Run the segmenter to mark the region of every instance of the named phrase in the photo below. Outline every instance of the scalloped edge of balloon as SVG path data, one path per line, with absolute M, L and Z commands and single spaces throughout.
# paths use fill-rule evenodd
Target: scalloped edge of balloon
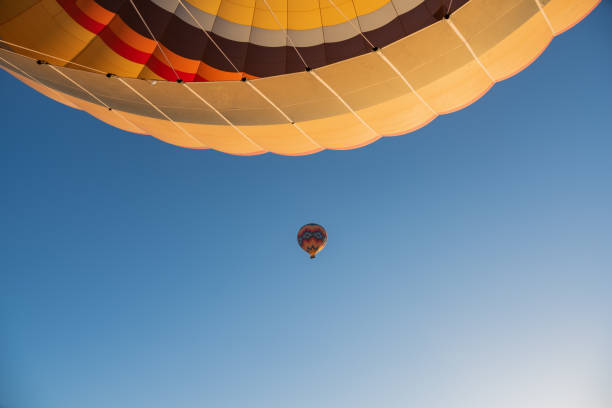
M 553 35 L 546 45 L 542 48 L 532 60 L 514 72 L 502 78 L 491 83 L 490 86 L 475 98 L 463 105 L 446 112 L 440 112 L 421 124 L 411 129 L 397 133 L 380 135 L 357 145 L 340 148 L 318 148 L 307 152 L 290 154 L 284 154 L 268 151 L 249 153 L 244 153 L 240 154 L 224 152 L 223 153 L 241 156 L 255 156 L 269 153 L 281 156 L 286 156 L 295 157 L 311 155 L 326 150 L 340 151 L 357 149 L 366 146 L 386 137 L 394 137 L 406 135 L 416 131 L 428 125 L 435 120 L 439 116 L 451 114 L 464 109 L 475 103 L 485 95 L 498 83 L 514 77 L 532 65 L 544 52 L 550 45 L 555 38 L 563 34 L 574 27 L 581 22 L 587 17 L 601 4 L 602 0 L 599 0 L 591 9 L 573 23 Z M 203 148 L 174 145 L 182 148 L 203 150 L 212 148 Z
M 406 135 L 416 131 L 428 125 L 435 120 L 439 116 L 451 114 L 464 109 L 475 103 L 485 95 L 498 83 L 514 77 L 532 65 L 544 52 L 550 45 L 555 38 L 563 34 L 571 29 L 581 22 L 593 12 L 603 1 L 599 0 L 595 5 L 582 16 L 573 23 L 553 35 L 546 45 L 540 50 L 534 58 L 522 67 L 518 69 L 514 72 L 502 78 L 491 83 L 490 86 L 475 98 L 463 105 L 449 111 L 441 112 L 433 116 L 429 119 L 421 124 L 411 129 L 397 133 L 381 135 L 359 144 L 353 146 L 341 148 L 323 148 L 296 154 L 281 154 L 268 151 L 263 153 L 241 154 L 244 156 L 252 156 L 260 154 L 269 153 L 278 155 L 295 157 L 300 156 L 304 156 L 320 152 L 324 150 L 332 150 L 339 151 L 357 149 L 373 143 L 385 137 L 394 137 Z

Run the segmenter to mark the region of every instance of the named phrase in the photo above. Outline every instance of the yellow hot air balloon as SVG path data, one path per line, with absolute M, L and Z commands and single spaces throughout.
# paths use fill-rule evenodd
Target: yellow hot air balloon
M 303 155 L 327 149 L 347 149 L 363 146 L 385 136 L 400 135 L 421 128 L 439 115 L 459 110 L 481 97 L 493 84 L 519 72 L 537 58 L 554 37 L 583 19 L 601 0 L 108 0 L 0 0 L 0 66 L 41 93 L 69 106 L 83 110 L 109 124 L 128 131 L 152 135 L 168 143 L 191 148 L 211 148 L 232 154 L 249 155 L 271 152 L 286 155 Z

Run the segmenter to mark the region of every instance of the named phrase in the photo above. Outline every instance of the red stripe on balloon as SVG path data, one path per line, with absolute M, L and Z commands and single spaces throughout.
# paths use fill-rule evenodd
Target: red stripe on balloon
M 58 4 L 78 23 L 84 28 L 93 33 L 96 34 L 100 33 L 105 27 L 105 25 L 93 19 L 83 12 L 76 4 L 73 0 L 57 0 Z
M 105 44 L 115 51 L 116 53 L 133 62 L 144 64 L 148 61 L 152 54 L 141 51 L 129 45 L 123 41 L 108 27 L 99 33 L 99 37 L 103 40 Z
M 195 74 L 194 81 L 195 82 L 208 82 L 209 80 L 197 74 Z
M 166 64 L 153 55 L 146 63 L 147 67 L 151 69 L 154 73 L 167 80 L 175 80 L 180 79 L 187 82 L 193 82 L 196 75 L 195 73 L 188 73 L 176 70 L 176 74 L 174 70 Z M 176 75 L 178 75 L 178 79 Z

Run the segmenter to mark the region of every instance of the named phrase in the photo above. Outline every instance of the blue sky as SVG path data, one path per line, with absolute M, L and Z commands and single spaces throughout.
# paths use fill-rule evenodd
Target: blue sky
M 584 22 L 554 40 L 539 60 L 517 76 L 501 83 L 468 109 L 439 118 L 420 131 L 350 151 L 328 151 L 300 158 L 271 155 L 243 157 L 173 147 L 150 137 L 122 132 L 41 96 L 0 72 L 2 139 L 0 154 L 0 407 L 5 408 L 172 408 L 441 407 L 606 408 L 612 406 L 612 135 L 610 131 L 612 51 L 610 46 L 612 3 L 604 2 Z M 315 221 L 328 228 L 328 246 L 313 262 L 298 248 L 295 235 L 300 225 Z

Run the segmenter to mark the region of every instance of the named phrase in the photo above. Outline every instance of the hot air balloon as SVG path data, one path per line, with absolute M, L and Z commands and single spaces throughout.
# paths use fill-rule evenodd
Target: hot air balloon
M 311 223 L 303 226 L 298 230 L 297 238 L 299 246 L 305 251 L 310 254 L 311 259 L 315 258 L 315 255 L 325 247 L 327 240 L 327 234 L 325 229 L 317 224 Z
M 463 108 L 481 97 L 493 84 L 514 75 L 534 61 L 553 39 L 585 17 L 601 0 L 91 0 L 0 0 L 0 66 L 20 80 L 56 101 L 87 112 L 106 123 L 131 132 L 149 134 L 170 144 L 197 149 L 211 148 L 237 155 L 251 155 L 272 152 L 284 155 L 304 155 L 327 149 L 350 149 L 368 144 L 384 136 L 400 135 L 420 128 L 438 116 Z

